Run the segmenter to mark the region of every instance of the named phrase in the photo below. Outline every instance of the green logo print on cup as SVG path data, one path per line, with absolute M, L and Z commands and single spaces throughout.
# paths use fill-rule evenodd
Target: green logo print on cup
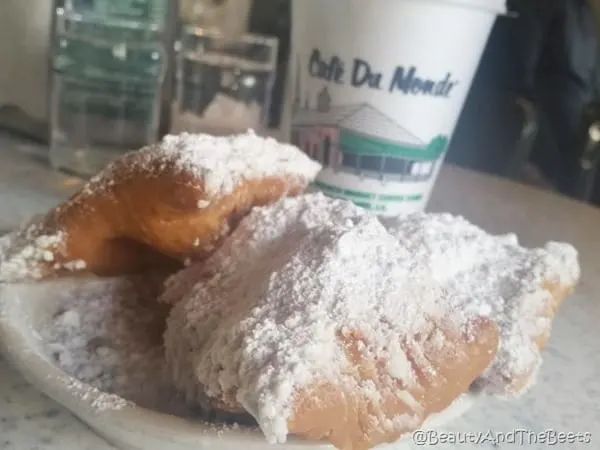
M 363 180 L 370 179 L 384 183 L 388 181 L 412 183 L 425 183 L 430 181 L 438 161 L 443 154 L 448 144 L 448 136 L 437 135 L 428 142 L 424 142 L 368 102 L 333 106 L 326 86 L 318 93 L 315 106 L 307 96 L 303 102 L 297 90 L 293 108 L 292 143 L 300 148 L 310 156 L 338 174 L 345 174 L 358 177 Z M 387 210 L 386 203 L 419 201 L 423 198 L 421 194 L 403 195 L 379 194 L 355 189 L 346 189 L 318 180 L 314 185 L 329 195 L 348 199 L 365 208 L 383 212 Z

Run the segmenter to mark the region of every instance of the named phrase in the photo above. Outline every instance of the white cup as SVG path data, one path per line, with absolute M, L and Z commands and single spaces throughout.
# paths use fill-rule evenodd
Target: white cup
M 422 211 L 426 206 L 496 17 L 505 12 L 505 0 L 293 0 L 292 50 L 291 61 L 293 84 L 291 123 L 291 141 L 325 166 L 314 186 L 332 196 L 345 198 L 382 215 Z

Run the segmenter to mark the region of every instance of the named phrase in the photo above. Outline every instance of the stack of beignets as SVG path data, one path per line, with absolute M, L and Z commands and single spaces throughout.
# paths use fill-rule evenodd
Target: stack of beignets
M 50 211 L 43 217 L 36 218 L 19 230 L 0 241 L 0 282 L 32 278 L 43 278 L 50 275 L 83 270 L 102 275 L 112 275 L 135 272 L 148 267 L 178 262 L 190 262 L 211 253 L 253 206 L 269 204 L 284 196 L 300 194 L 314 178 L 321 167 L 295 147 L 257 136 L 252 131 L 245 134 L 228 137 L 187 134 L 165 137 L 161 143 L 125 155 L 112 163 L 68 200 Z
M 522 248 L 514 235 L 492 236 L 462 218 L 444 214 L 413 214 L 383 219 L 346 201 L 303 192 L 321 168 L 295 148 L 247 134 L 226 138 L 197 135 L 168 136 L 160 145 L 129 154 L 114 163 L 71 199 L 0 242 L 0 280 L 5 282 L 58 275 L 73 271 L 113 276 L 175 262 L 180 263 L 166 283 L 159 301 L 172 307 L 164 337 L 167 364 L 176 387 L 192 402 L 214 410 L 252 415 L 269 442 L 285 442 L 289 435 L 328 442 L 343 450 L 363 450 L 397 439 L 420 426 L 431 415 L 442 411 L 473 386 L 490 395 L 518 396 L 533 384 L 556 310 L 580 278 L 576 249 L 567 244 L 552 242 L 539 249 Z

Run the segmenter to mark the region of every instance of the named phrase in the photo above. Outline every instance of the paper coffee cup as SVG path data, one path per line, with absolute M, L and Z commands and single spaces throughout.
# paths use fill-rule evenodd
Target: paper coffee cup
M 423 210 L 429 198 L 496 17 L 505 11 L 505 0 L 293 0 L 293 15 L 291 64 L 294 80 L 292 88 L 291 141 L 325 166 L 313 186 L 329 195 L 349 199 L 359 205 L 382 214 L 396 214 Z

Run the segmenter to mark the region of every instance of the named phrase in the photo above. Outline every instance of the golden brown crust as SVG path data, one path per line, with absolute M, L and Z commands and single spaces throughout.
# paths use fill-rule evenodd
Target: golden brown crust
M 18 253 L 40 236 L 54 236 L 60 233 L 64 238 L 45 249 L 53 253 L 51 261 L 42 260 L 35 262 L 41 277 L 75 271 L 69 262 L 80 261 L 85 262 L 85 270 L 100 275 L 118 275 L 135 272 L 150 267 L 182 264 L 185 260 L 203 258 L 214 250 L 253 206 L 270 204 L 287 195 L 299 195 L 306 187 L 308 181 L 297 178 L 269 177 L 239 183 L 229 194 L 210 198 L 205 191 L 202 180 L 195 178 L 193 174 L 175 170 L 167 164 L 156 162 L 156 167 L 136 165 L 134 161 L 138 154 L 133 153 L 119 160 L 111 166 L 112 183 L 104 183 L 100 189 L 93 181 L 66 201 L 23 229 L 11 248 L 5 249 L 7 255 Z M 199 207 L 205 202 L 207 207 Z
M 391 377 L 383 360 L 363 358 L 359 343 L 368 344 L 358 331 L 339 336 L 353 365 L 351 372 L 346 375 L 350 378 L 349 387 L 370 384 L 377 391 L 377 395 L 365 394 L 365 390 L 347 389 L 337 383 L 325 383 L 307 388 L 298 393 L 293 417 L 289 423 L 289 433 L 313 440 L 327 440 L 341 450 L 366 450 L 382 443 L 394 442 L 407 433 L 419 427 L 429 415 L 442 411 L 467 390 L 475 378 L 489 365 L 495 354 L 498 343 L 498 330 L 488 319 L 481 318 L 471 323 L 468 332 L 459 333 L 441 324 L 433 324 L 428 335 L 418 335 L 410 342 L 403 342 L 402 347 L 417 378 L 412 386 L 405 386 L 399 381 Z
M 479 318 L 470 323 L 469 329 L 461 333 L 443 324 L 432 323 L 428 333 L 415 335 L 412 340 L 401 345 L 417 378 L 410 387 L 390 375 L 384 360 L 377 358 L 366 358 L 359 349 L 369 345 L 359 330 L 338 334 L 338 339 L 345 349 L 351 365 L 339 380 L 319 380 L 297 390 L 292 415 L 288 422 L 289 434 L 312 441 L 327 441 L 340 450 L 366 450 L 384 443 L 395 442 L 405 434 L 415 430 L 431 415 L 443 411 L 462 394 L 466 392 L 471 384 L 492 361 L 498 345 L 498 330 L 492 322 L 485 318 Z M 235 392 L 229 392 L 220 397 L 209 398 L 200 392 L 199 397 L 205 398 L 204 405 L 216 410 L 234 414 L 244 414 L 245 410 L 235 399 Z

